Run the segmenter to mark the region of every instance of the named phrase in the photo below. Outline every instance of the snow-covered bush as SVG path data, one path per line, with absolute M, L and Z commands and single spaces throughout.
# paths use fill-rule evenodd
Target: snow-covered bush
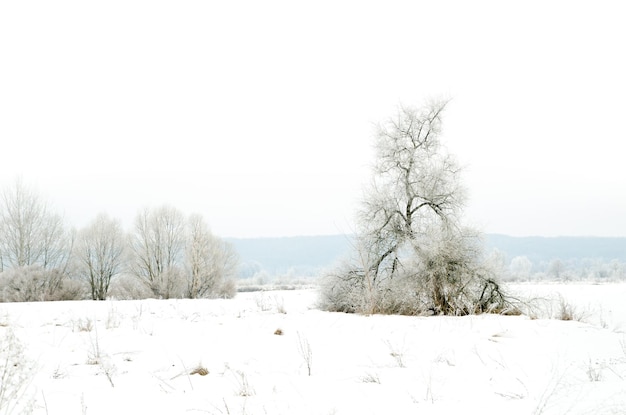
M 85 287 L 80 281 L 76 281 L 71 279 L 61 271 L 56 269 L 46 269 L 37 265 L 32 266 L 18 267 L 0 273 L 0 300 L 5 301 L 20 302 L 43 301 L 56 301 L 77 300 L 84 299 L 86 294 Z

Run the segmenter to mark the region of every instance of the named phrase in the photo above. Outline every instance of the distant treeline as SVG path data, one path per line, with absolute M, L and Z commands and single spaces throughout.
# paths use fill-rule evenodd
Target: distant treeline
M 590 277 L 619 273 L 626 263 L 626 238 L 590 237 L 516 237 L 498 234 L 485 234 L 484 238 L 485 244 L 485 255 L 498 254 L 506 269 L 527 259 L 531 267 L 529 271 L 532 274 L 542 273 L 549 278 L 551 266 L 554 275 L 560 267 L 556 264 L 560 263 L 563 270 L 578 276 L 587 271 Z M 241 263 L 239 274 L 241 278 L 248 278 L 261 274 L 269 277 L 282 276 L 315 277 L 351 253 L 353 246 L 353 235 L 328 235 L 326 236 L 308 236 L 273 238 L 228 239 L 239 254 Z
M 593 259 L 605 261 L 617 260 L 626 263 L 626 238 L 608 237 L 516 237 L 498 234 L 486 234 L 485 239 L 487 250 L 497 249 L 505 253 L 509 259 L 519 256 L 525 256 L 534 263 L 548 262 L 556 258 L 566 261 L 572 260 Z

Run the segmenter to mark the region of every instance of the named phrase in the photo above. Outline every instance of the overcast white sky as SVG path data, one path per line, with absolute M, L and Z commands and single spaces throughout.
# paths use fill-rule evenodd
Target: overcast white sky
M 392 115 L 399 104 L 418 105 L 431 96 L 453 97 L 444 120 L 445 142 L 467 168 L 463 177 L 470 195 L 466 218 L 486 232 L 519 235 L 575 235 L 626 236 L 626 7 L 619 1 L 527 1 L 523 2 L 411 1 L 109 1 L 97 2 L 76 1 L 0 2 L 0 185 L 7 186 L 19 176 L 46 197 L 76 226 L 82 226 L 104 211 L 130 225 L 140 208 L 171 204 L 186 213 L 201 212 L 217 235 L 243 237 L 351 233 L 353 216 L 369 174 L 373 124 Z

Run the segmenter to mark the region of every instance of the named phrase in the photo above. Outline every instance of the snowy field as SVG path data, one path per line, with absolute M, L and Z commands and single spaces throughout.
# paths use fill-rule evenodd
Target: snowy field
M 361 316 L 322 312 L 314 308 L 316 293 L 310 290 L 241 293 L 233 300 L 163 300 L 0 304 L 0 373 L 12 375 L 3 379 L 6 391 L 22 377 L 29 385 L 17 404 L 31 405 L 35 414 L 55 415 L 82 414 L 317 414 L 626 414 L 626 284 L 518 285 L 511 286 L 517 292 L 539 298 L 529 315 L 510 317 L 490 315 L 454 317 Z M 16 402 L 0 395 L 0 413 L 24 414 L 23 408 L 10 406 Z M 578 320 L 564 321 L 545 317 L 558 315 L 567 310 Z M 6 359 L 19 354 L 20 343 L 25 350 L 15 363 Z

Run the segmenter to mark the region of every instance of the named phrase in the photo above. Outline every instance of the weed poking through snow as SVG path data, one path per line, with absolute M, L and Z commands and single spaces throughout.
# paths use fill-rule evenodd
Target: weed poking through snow
M 8 330 L 0 340 L 0 414 L 4 415 L 29 413 L 32 412 L 32 399 L 27 399 L 27 392 L 31 381 L 34 368 L 31 362 L 25 358 L 23 346 L 11 330 Z
M 307 338 L 303 336 L 298 332 L 297 335 L 298 345 L 298 349 L 300 354 L 304 361 L 307 368 L 308 376 L 311 376 L 312 372 L 312 367 L 313 355 L 311 347 L 309 342 Z

